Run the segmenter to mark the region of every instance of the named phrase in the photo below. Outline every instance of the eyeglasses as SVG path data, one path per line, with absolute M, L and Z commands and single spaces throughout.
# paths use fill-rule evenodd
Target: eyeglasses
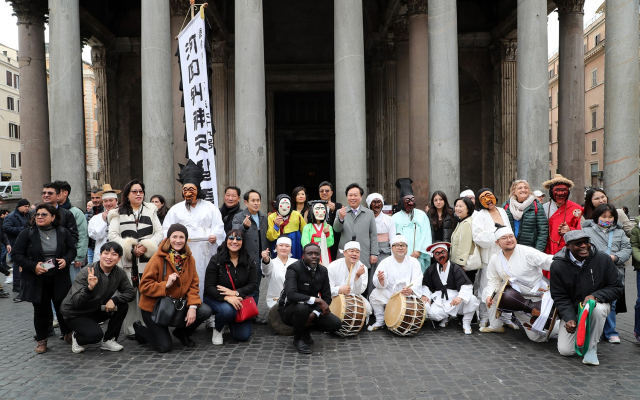
M 391 247 L 396 247 L 400 249 L 403 249 L 408 247 L 407 244 L 395 244 Z
M 50 196 L 55 194 L 55 192 L 53 191 L 42 191 L 41 194 L 43 196 L 48 196 L 46 195 Z
M 130 193 L 137 194 L 142 194 L 145 192 L 141 190 L 131 190 Z
M 35 216 L 37 218 L 43 217 L 47 217 L 51 215 L 52 214 L 46 213 L 36 213 Z
M 322 193 L 328 193 L 332 190 L 328 189 L 320 189 L 319 192 Z
M 231 241 L 235 240 L 238 241 L 242 241 L 243 239 L 242 237 L 234 236 L 236 237 L 232 236 L 229 236 L 227 239 Z

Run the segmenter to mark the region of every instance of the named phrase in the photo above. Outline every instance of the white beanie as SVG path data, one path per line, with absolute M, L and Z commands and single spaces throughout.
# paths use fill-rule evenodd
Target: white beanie
M 371 208 L 370 207 L 370 205 L 374 199 L 379 199 L 384 205 L 384 201 L 382 195 L 378 193 L 372 193 L 367 196 L 366 201 L 367 207 Z

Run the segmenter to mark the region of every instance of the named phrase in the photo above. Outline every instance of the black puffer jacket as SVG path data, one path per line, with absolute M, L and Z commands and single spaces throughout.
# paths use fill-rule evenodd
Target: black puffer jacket
M 436 231 L 434 223 L 430 218 L 431 227 L 432 242 L 440 241 L 451 242 L 451 238 L 457 224 L 457 220 L 451 217 L 448 213 L 444 218 L 442 225 L 443 233 L 443 238 L 436 238 Z
M 541 203 L 536 200 L 524 210 L 520 223 L 520 227 L 516 238 L 518 243 L 529 247 L 533 247 L 540 251 L 544 252 L 546 247 L 549 231 L 547 218 Z M 515 232 L 514 218 L 510 210 L 509 206 L 511 199 L 502 205 L 508 216 L 511 227 Z
M 623 285 L 617 269 L 611 258 L 605 253 L 596 251 L 595 246 L 591 245 L 590 253 L 581 267 L 572 262 L 569 255 L 569 251 L 566 246 L 554 256 L 550 271 L 550 289 L 552 298 L 562 320 L 567 321 L 578 321 L 577 314 L 579 305 L 588 294 L 596 297 L 599 302 L 610 303 L 618 298 L 623 292 Z

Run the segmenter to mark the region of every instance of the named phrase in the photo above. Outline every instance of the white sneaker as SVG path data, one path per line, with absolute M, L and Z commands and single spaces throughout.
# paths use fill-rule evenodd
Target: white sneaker
M 11 275 L 7 277 L 4 283 L 8 284 L 13 283 L 13 276 Z
M 106 350 L 115 352 L 123 350 L 123 346 L 119 344 L 114 340 L 116 339 L 111 339 L 107 341 L 102 341 L 100 347 L 101 350 Z
M 79 345 L 76 340 L 75 333 L 75 331 L 72 335 L 72 352 L 77 354 L 82 353 L 85 351 L 85 348 Z
M 463 325 L 463 331 L 465 335 L 471 335 L 473 331 L 472 330 L 470 326 L 471 325 Z
M 210 328 L 214 328 L 215 326 L 215 315 L 210 316 L 205 322 L 205 326 Z
M 221 332 L 217 331 L 214 327 L 212 338 L 212 344 L 215 345 L 222 345 L 223 343 L 223 332 Z

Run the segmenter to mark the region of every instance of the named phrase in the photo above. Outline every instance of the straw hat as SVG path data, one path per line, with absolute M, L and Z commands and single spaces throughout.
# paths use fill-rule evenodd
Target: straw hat
M 570 189 L 574 186 L 574 183 L 560 174 L 555 174 L 553 178 L 553 179 L 547 181 L 543 183 L 543 187 L 548 190 L 555 186 L 559 184 L 563 184 L 568 186 L 569 190 Z
M 120 194 L 121 192 L 120 190 L 116 190 L 112 188 L 110 184 L 104 184 L 102 187 L 102 191 L 96 193 L 96 195 L 101 196 L 105 193 L 110 192 L 117 194 Z

